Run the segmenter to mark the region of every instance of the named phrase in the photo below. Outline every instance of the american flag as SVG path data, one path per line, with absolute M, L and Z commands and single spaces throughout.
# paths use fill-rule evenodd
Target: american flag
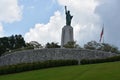
M 104 26 L 103 24 L 102 30 L 100 35 L 100 39 L 99 42 L 101 42 L 104 32 Z

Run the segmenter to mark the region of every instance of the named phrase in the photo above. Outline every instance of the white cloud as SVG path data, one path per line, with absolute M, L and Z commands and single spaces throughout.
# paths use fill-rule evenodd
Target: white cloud
M 30 31 L 29 32 L 25 34 L 25 40 L 29 42 L 30 41 L 37 41 L 43 44 L 48 42 L 57 41 L 55 42 L 60 42 L 60 40 L 59 40 L 61 36 L 60 33 L 61 35 L 61 30 L 64 22 L 63 19 L 63 18 L 60 12 L 58 11 L 56 11 L 54 15 L 54 16 L 51 17 L 49 23 L 47 24 L 39 24 L 39 23 L 35 25 L 35 27 L 30 29 Z
M 4 31 L 3 30 L 2 24 L 0 22 L 0 32 Z
M 16 0 L 0 0 L 0 22 L 8 22 L 6 23 L 10 22 L 9 23 L 16 21 L 19 21 L 21 19 L 22 15 L 22 6 L 20 6 L 18 5 L 18 1 Z
M 66 5 L 67 5 L 69 10 L 70 10 L 72 15 L 74 16 L 72 21 L 72 25 L 74 29 L 74 37 L 77 42 L 78 43 L 82 45 L 88 41 L 93 40 L 98 40 L 99 38 L 100 31 L 99 33 L 99 31 L 100 27 L 98 26 L 100 21 L 99 16 L 98 17 L 95 13 L 95 9 L 98 4 L 99 3 L 94 0 L 75 0 L 77 1 L 73 0 L 58 0 L 59 5 L 63 6 Z M 30 31 L 25 34 L 25 40 L 29 42 L 30 41 L 38 41 L 40 43 L 45 44 L 45 43 L 53 41 L 58 42 L 60 43 L 61 41 L 61 32 L 62 28 L 65 24 L 65 14 L 59 11 L 57 11 L 50 19 L 50 21 L 46 24 L 36 24 L 34 28 L 30 29 Z
M 3 35 L 3 27 L 1 23 L 0 24 L 0 37 L 4 36 Z
M 0 0 L 0 37 L 2 37 L 4 33 L 3 30 L 4 32 L 3 27 L 2 23 L 4 22 L 7 23 L 12 23 L 12 22 L 21 20 L 22 16 L 22 6 L 19 6 L 18 4 L 18 0 Z

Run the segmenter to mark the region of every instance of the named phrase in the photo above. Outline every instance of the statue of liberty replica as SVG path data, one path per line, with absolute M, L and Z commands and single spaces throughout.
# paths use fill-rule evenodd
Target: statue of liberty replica
M 71 21 L 73 17 L 73 15 L 72 17 L 69 10 L 67 10 L 67 6 L 65 6 L 65 10 L 66 18 L 66 24 L 62 29 L 61 43 L 61 48 L 63 48 L 65 44 L 67 44 L 69 42 L 74 41 L 73 36 L 73 29 L 71 25 Z
M 72 26 L 71 25 L 71 21 L 73 17 L 74 16 L 71 16 L 69 9 L 67 12 L 67 7 L 65 5 L 65 9 L 66 19 L 66 25 Z

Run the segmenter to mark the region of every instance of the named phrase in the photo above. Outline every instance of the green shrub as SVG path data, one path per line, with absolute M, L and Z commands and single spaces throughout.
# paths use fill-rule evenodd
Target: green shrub
M 28 63 L 24 63 L 13 65 L 0 67 L 0 75 L 12 73 L 14 73 L 26 71 L 34 70 L 46 68 L 55 67 L 62 66 L 73 65 L 77 65 L 78 63 L 78 61 L 76 60 L 49 60 L 47 61 L 40 62 Z
M 115 57 L 111 57 L 103 59 L 83 59 L 79 62 L 82 64 L 91 64 L 100 63 L 109 62 L 120 61 L 120 56 L 113 56 Z

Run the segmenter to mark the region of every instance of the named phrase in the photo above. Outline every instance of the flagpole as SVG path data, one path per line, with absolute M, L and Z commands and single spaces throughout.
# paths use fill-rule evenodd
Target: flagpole
M 103 44 L 104 42 L 104 34 L 103 36 Z

